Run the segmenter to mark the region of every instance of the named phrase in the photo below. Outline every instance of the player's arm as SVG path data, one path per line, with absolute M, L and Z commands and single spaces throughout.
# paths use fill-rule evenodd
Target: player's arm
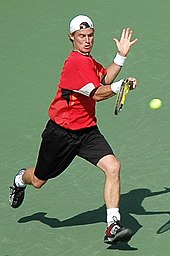
M 133 32 L 133 31 L 128 28 L 124 29 L 123 28 L 122 32 L 120 40 L 119 40 L 116 38 L 114 38 L 118 51 L 118 52 L 115 57 L 112 64 L 107 68 L 106 69 L 107 73 L 104 79 L 103 84 L 105 84 L 107 85 L 112 83 L 115 79 L 121 70 L 124 64 L 128 54 L 131 48 L 131 46 L 135 44 L 138 40 L 139 39 L 136 39 L 132 40 Z
M 113 97 L 116 93 L 112 91 L 111 86 L 111 85 L 102 85 L 98 87 L 93 90 L 90 95 L 95 101 L 99 101 L 109 99 L 107 98 Z
M 110 85 L 102 85 L 92 90 L 91 94 L 89 95 L 96 101 L 100 101 L 108 99 L 112 97 L 116 94 L 117 94 L 120 89 L 121 85 L 122 85 L 123 79 L 120 80 L 116 82 L 114 82 Z M 137 86 L 137 82 L 136 78 L 132 77 L 129 77 L 128 80 L 130 84 L 130 90 L 132 90 L 136 88 Z

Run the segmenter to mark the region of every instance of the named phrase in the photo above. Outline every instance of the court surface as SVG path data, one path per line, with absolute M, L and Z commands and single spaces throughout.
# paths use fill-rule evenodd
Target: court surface
M 55 256 L 87 256 L 122 255 L 161 256 L 168 255 L 170 250 L 169 216 L 170 210 L 170 124 L 169 117 L 170 85 L 169 78 L 170 70 L 169 31 L 170 17 L 169 13 L 170 2 L 165 0 L 119 1 L 108 0 L 104 1 L 100 0 L 87 1 L 75 0 L 0 0 L 0 75 L 1 79 L 0 86 L 1 95 L 0 106 L 1 126 L 0 139 L 1 143 L 0 150 L 0 190 L 1 194 L 0 207 L 0 256 Z M 49 105 L 53 99 L 63 63 L 72 48 L 68 38 L 68 24 L 71 18 L 81 13 L 89 15 L 94 20 L 96 31 L 93 54 L 96 59 L 106 66 L 110 64 L 117 50 L 112 37 L 119 37 L 122 29 L 126 27 L 131 27 L 139 41 L 133 48 L 119 78 L 133 75 L 139 79 L 139 87 L 129 95 L 125 108 L 119 116 L 112 115 L 115 98 L 98 104 L 97 110 L 99 127 L 111 144 L 122 164 L 121 177 L 122 181 L 121 204 L 122 219 L 123 223 L 132 229 L 135 234 L 129 244 L 108 246 L 103 243 L 104 232 L 106 227 L 103 194 L 104 174 L 90 164 L 77 157 L 65 173 L 58 178 L 50 181 L 40 190 L 36 190 L 31 187 L 27 187 L 25 203 L 18 209 L 10 208 L 8 202 L 8 189 L 16 172 L 20 167 L 31 166 L 35 164 L 40 140 L 40 135 L 48 119 L 47 112 Z M 153 98 L 160 98 L 163 103 L 162 108 L 158 110 L 150 110 L 148 103 Z

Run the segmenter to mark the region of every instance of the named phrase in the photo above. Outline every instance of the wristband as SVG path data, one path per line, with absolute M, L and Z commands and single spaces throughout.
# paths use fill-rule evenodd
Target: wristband
M 119 92 L 121 85 L 123 81 L 123 79 L 120 80 L 116 82 L 114 82 L 109 86 L 111 86 L 111 90 L 116 94 Z
M 118 53 L 117 53 L 113 61 L 114 63 L 120 66 L 123 66 L 127 57 L 123 56 L 122 56 Z

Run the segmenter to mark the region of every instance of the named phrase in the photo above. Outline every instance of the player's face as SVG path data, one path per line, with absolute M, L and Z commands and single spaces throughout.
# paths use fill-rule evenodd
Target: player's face
M 89 54 L 91 51 L 93 46 L 94 40 L 94 29 L 88 28 L 84 29 L 79 30 L 72 34 L 70 34 L 70 39 L 73 40 L 73 44 L 74 50 L 78 51 L 83 54 Z

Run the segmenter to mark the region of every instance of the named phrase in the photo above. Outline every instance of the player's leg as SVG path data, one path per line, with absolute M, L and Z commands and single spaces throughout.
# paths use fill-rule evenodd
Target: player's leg
M 104 240 L 107 243 L 111 243 L 130 240 L 132 234 L 131 230 L 123 227 L 120 223 L 119 202 L 120 204 L 120 162 L 115 156 L 110 146 L 104 137 L 100 132 L 97 127 L 89 132 L 85 140 L 84 139 L 81 147 L 80 147 L 78 155 L 83 158 L 90 162 L 101 169 L 105 173 L 105 178 L 104 197 L 107 209 L 107 218 L 108 228 L 107 228 Z
M 47 179 L 45 178 L 39 181 L 36 178 L 34 174 L 34 168 L 30 168 L 26 169 L 27 168 L 23 168 L 15 175 L 12 186 L 10 187 L 9 200 L 10 205 L 14 208 L 18 208 L 22 203 L 24 199 L 26 186 L 29 184 L 29 185 L 33 185 L 34 187 L 39 188 L 45 183 Z M 48 144 L 49 139 L 47 138 L 51 138 L 52 140 L 52 134 L 53 128 L 52 130 L 52 126 L 49 121 L 42 135 L 42 140 L 39 153 L 38 159 L 46 159 L 50 153 Z M 45 154 L 45 152 L 47 149 L 47 154 Z M 45 167 L 48 168 L 48 166 Z
M 76 144 L 74 140 L 74 135 L 72 142 L 68 131 L 57 125 L 52 121 L 50 120 L 47 125 L 42 135 L 42 140 L 35 169 L 31 168 L 26 169 L 24 168 L 19 171 L 14 178 L 13 184 L 10 189 L 9 201 L 12 208 L 17 208 L 23 203 L 26 185 L 32 185 L 36 188 L 40 188 L 46 183 L 48 179 L 54 178 L 61 174 L 69 165 L 72 161 L 76 155 Z
M 22 203 L 24 199 L 26 186 L 28 185 L 32 185 L 36 188 L 40 188 L 48 181 L 46 180 L 39 180 L 34 174 L 34 168 L 30 168 L 26 169 L 24 168 L 20 170 L 19 171 L 14 178 L 13 184 L 10 188 L 9 202 L 10 202 L 11 207 L 16 208 L 18 208 Z
M 119 211 L 120 201 L 120 163 L 116 158 L 114 155 L 107 155 L 100 159 L 97 165 L 104 173 L 105 175 L 104 197 L 107 209 L 107 223 L 108 227 L 105 234 L 104 241 L 106 243 L 113 244 L 111 243 L 122 242 L 126 242 L 130 240 L 132 236 L 132 232 L 129 228 L 125 228 L 121 225 L 120 220 L 121 219 Z
M 27 185 L 32 185 L 36 188 L 38 189 L 42 187 L 47 181 L 48 180 L 41 180 L 36 177 L 34 173 L 35 173 L 35 168 L 28 168 L 22 176 L 23 183 Z
M 109 209 L 113 208 L 118 209 L 120 204 L 120 163 L 116 158 L 114 155 L 108 155 L 103 157 L 102 157 L 97 164 L 98 167 L 103 171 L 105 175 L 105 179 L 104 196 L 105 201 L 107 209 Z M 121 214 L 117 213 L 117 217 L 120 221 L 120 215 Z

